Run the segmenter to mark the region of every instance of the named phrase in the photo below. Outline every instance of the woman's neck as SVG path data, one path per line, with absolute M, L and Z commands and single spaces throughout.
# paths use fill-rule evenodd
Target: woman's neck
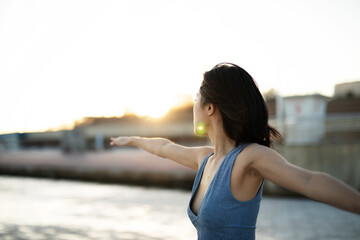
M 212 129 L 208 132 L 208 135 L 214 147 L 214 153 L 212 159 L 216 160 L 218 159 L 220 160 L 235 147 L 235 141 L 229 138 L 226 134 L 223 129 L 223 127 L 218 127 L 223 125 L 221 124 L 222 125 L 215 124 L 218 125 L 214 128 L 210 128 Z

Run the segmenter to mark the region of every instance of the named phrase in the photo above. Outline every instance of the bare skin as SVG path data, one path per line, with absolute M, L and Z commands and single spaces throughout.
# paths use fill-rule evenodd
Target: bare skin
M 304 195 L 314 200 L 322 202 L 341 209 L 355 213 L 360 214 L 360 193 L 354 189 L 325 173 L 310 171 L 296 166 L 290 163 L 275 151 L 268 147 L 257 144 L 250 144 L 237 156 L 231 175 L 230 186 L 233 196 L 240 201 L 248 201 L 255 197 L 263 180 L 266 179 L 284 188 Z M 187 147 L 176 144 L 167 139 L 161 138 L 123 137 L 111 138 L 111 146 L 123 146 L 130 145 L 139 147 L 151 153 L 174 161 L 185 166 L 198 170 L 199 166 L 206 156 L 213 152 L 206 165 L 200 183 L 198 190 L 192 202 L 191 209 L 197 214 L 199 207 L 206 192 L 219 166 L 226 154 L 232 150 L 235 146 L 235 142 L 226 135 L 222 126 L 221 115 L 214 105 L 205 103 L 204 107 L 200 102 L 201 96 L 199 95 L 194 107 L 194 120 L 195 134 L 197 125 L 200 121 L 205 123 L 207 128 L 207 134 L 214 147 Z

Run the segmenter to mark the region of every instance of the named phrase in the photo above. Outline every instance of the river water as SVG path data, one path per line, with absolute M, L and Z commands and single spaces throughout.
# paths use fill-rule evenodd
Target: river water
M 182 239 L 196 239 L 196 232 L 187 217 L 186 206 L 190 196 L 190 192 L 184 191 L 116 185 L 110 185 L 71 181 L 58 181 L 42 179 L 7 177 L 0 176 L 0 239 L 62 239 L 66 240 L 81 239 Z
M 190 196 L 190 191 L 149 188 L 135 186 L 113 185 L 71 181 L 0 176 L 0 239 L 9 240 L 35 239 L 40 240 L 54 239 L 59 240 L 146 240 L 196 240 L 196 232 L 187 216 L 186 210 Z M 360 216 L 303 198 L 276 198 L 264 197 L 260 210 L 258 221 L 257 240 L 284 240 L 293 239 L 300 240 L 325 239 L 340 240 L 344 239 L 355 240 L 360 236 Z

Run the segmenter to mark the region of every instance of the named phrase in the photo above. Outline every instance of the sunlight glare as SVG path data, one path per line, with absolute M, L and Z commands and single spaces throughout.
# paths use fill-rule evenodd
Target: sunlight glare
M 196 134 L 199 136 L 203 136 L 206 132 L 206 126 L 204 122 L 199 122 L 196 128 Z
M 165 96 L 156 94 L 150 95 L 152 96 L 146 95 L 142 97 L 142 98 L 135 102 L 132 102 L 130 107 L 129 105 L 128 108 L 135 114 L 139 116 L 146 116 L 156 118 L 160 118 L 164 116 L 174 105 L 174 97 L 172 96 Z

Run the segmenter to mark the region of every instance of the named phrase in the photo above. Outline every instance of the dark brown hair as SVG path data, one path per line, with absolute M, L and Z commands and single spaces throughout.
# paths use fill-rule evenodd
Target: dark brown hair
M 243 68 L 231 63 L 221 63 L 214 66 L 211 70 L 204 73 L 204 78 L 200 88 L 201 100 L 201 104 L 212 103 L 219 109 L 221 115 L 225 132 L 229 138 L 235 140 L 236 145 L 243 143 L 256 143 L 270 147 L 272 138 L 282 143 L 282 137 L 280 133 L 268 124 L 268 112 L 266 104 L 253 78 Z

